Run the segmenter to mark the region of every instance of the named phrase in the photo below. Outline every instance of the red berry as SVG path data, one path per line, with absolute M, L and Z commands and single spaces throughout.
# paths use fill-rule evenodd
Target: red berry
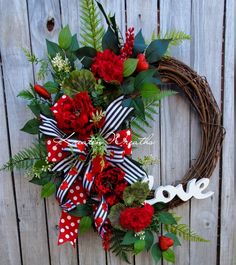
M 172 246 L 174 245 L 174 240 L 171 238 L 163 236 L 160 236 L 159 239 L 159 246 L 162 251 L 166 251 L 167 250 Z
M 41 97 L 45 99 L 51 100 L 51 95 L 44 87 L 39 85 L 40 84 L 35 84 L 34 87 L 35 92 Z

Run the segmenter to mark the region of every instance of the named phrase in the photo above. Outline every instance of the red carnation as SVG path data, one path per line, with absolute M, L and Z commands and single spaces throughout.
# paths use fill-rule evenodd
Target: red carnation
M 154 212 L 153 206 L 150 206 L 152 205 L 146 203 L 143 207 L 139 207 L 127 208 L 123 211 L 121 212 L 119 220 L 121 225 L 124 229 L 133 230 L 136 232 L 140 232 L 141 231 L 150 225 L 152 221 L 152 219 Z
M 103 52 L 97 52 L 97 54 L 91 67 L 91 69 L 93 73 L 97 78 L 101 78 L 105 81 L 108 82 L 117 81 L 121 83 L 123 79 L 123 61 L 112 51 L 108 49 L 107 49 Z
M 145 56 L 143 55 L 145 54 L 138 54 L 137 59 L 138 59 L 138 63 L 136 69 L 137 72 L 143 71 L 148 69 L 149 67 L 148 61 L 147 63 Z
M 124 190 L 127 186 L 128 185 L 124 178 L 125 174 L 120 168 L 112 166 L 109 163 L 103 170 L 102 172 L 98 173 L 95 177 L 93 188 L 93 191 L 99 195 L 100 197 L 104 196 L 106 200 L 107 203 L 111 206 L 117 203 L 122 199 Z
M 90 98 L 87 91 L 77 93 L 73 99 L 66 95 L 63 95 L 54 105 L 51 109 L 56 119 L 58 128 L 67 134 L 77 133 L 81 140 L 87 140 L 93 132 L 93 124 L 91 121 L 93 112 L 95 111 Z

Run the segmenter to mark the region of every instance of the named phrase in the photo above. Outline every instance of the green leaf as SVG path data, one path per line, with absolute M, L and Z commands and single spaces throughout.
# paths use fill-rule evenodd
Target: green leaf
M 135 98 L 132 102 L 132 104 L 134 108 L 137 115 L 137 116 L 141 116 L 144 120 L 145 118 L 145 110 L 143 101 L 141 97 L 139 97 Z
M 59 45 L 46 39 L 47 50 L 48 54 L 50 57 L 51 58 L 55 57 L 58 52 L 60 54 L 63 55 L 63 53 L 62 49 L 58 46 Z
M 146 58 L 149 63 L 154 63 L 161 59 L 166 52 L 168 48 L 168 46 L 171 40 L 167 39 L 163 40 L 157 40 L 159 39 L 152 41 L 147 48 L 145 54 Z
M 151 80 L 153 76 L 156 72 L 156 69 L 150 69 L 148 70 L 140 72 L 137 76 L 136 76 L 134 84 L 135 88 L 136 89 L 140 89 L 144 83 L 146 83 L 150 81 L 150 78 Z
M 175 254 L 173 250 L 172 249 L 168 249 L 168 250 L 162 252 L 163 258 L 167 261 L 173 263 L 175 263 Z
M 81 218 L 79 227 L 80 233 L 81 234 L 82 234 L 89 230 L 92 225 L 92 221 L 91 217 L 87 216 L 85 216 Z
M 95 48 L 89 47 L 81 47 L 83 48 L 79 48 L 76 52 L 76 55 L 83 65 L 87 68 L 88 68 L 92 65 L 93 59 L 96 55 L 97 54 L 97 50 L 93 49 Z
M 58 84 L 54 82 L 50 81 L 46 82 L 43 86 L 50 94 L 54 94 L 58 92 Z
M 72 35 L 71 33 L 68 25 L 67 25 L 60 31 L 58 39 L 59 46 L 63 49 L 67 50 L 70 46 L 72 42 Z
M 77 38 L 77 34 L 76 34 L 72 36 L 71 45 L 70 44 L 69 50 L 73 52 L 77 51 L 79 48 L 79 44 Z
M 135 182 L 135 183 L 125 188 L 123 195 L 123 199 L 126 205 L 132 205 L 135 201 L 135 203 L 142 204 L 145 200 L 150 192 L 149 188 L 148 183 L 144 182 Z
M 140 53 L 144 53 L 143 52 L 146 48 L 147 44 L 146 46 L 144 38 L 142 34 L 142 30 L 140 30 L 135 37 L 134 42 L 134 51 L 136 55 Z
M 31 134 L 38 134 L 39 130 L 40 121 L 37 119 L 32 119 L 28 121 L 21 130 L 21 131 Z
M 119 220 L 121 212 L 125 209 L 125 205 L 120 203 L 113 205 L 110 210 L 109 216 L 108 216 L 110 221 L 111 221 L 112 226 L 120 230 L 123 230 L 120 224 L 120 221 Z
M 123 94 L 127 95 L 132 93 L 133 91 L 134 93 L 134 82 L 135 78 L 133 77 L 128 77 L 130 78 L 126 78 L 123 83 L 122 86 L 122 88 Z
M 90 215 L 92 210 L 91 207 L 85 204 L 79 204 L 81 205 L 77 205 L 77 206 L 74 210 L 70 211 L 70 215 L 78 217 L 81 217 Z
M 148 251 L 150 250 L 152 246 L 154 241 L 154 237 L 152 232 L 148 230 L 146 230 L 145 233 L 145 247 L 147 250 Z
M 36 117 L 39 117 L 40 115 L 40 108 L 38 103 L 36 102 L 38 101 L 32 101 L 28 106 L 27 104 L 28 107 Z
M 130 245 L 135 243 L 139 238 L 134 236 L 134 232 L 132 231 L 127 231 L 125 235 L 122 242 L 120 243 L 123 245 Z
M 120 50 L 118 45 L 118 41 L 117 37 L 114 32 L 111 28 L 112 27 L 108 27 L 108 29 L 104 35 L 102 41 L 102 46 L 103 50 L 109 49 L 113 51 L 113 52 L 117 54 Z
M 44 174 L 43 174 L 39 177 L 41 178 L 35 177 L 34 177 L 28 182 L 38 185 L 43 186 L 48 183 L 52 180 L 53 176 L 54 175 L 46 173 Z
M 27 100 L 31 100 L 35 98 L 33 94 L 28 90 L 24 90 L 20 91 L 20 93 L 16 96 L 19 97 L 20 97 Z
M 159 92 L 159 90 L 155 84 L 149 83 L 144 83 L 140 89 L 141 94 L 143 98 L 152 98 L 156 96 Z
M 135 240 L 134 247 L 134 254 L 136 255 L 143 251 L 145 248 L 145 240 L 140 240 L 140 239 L 136 241 Z
M 54 193 L 55 193 L 56 190 L 56 186 L 53 182 L 49 182 L 43 186 L 41 192 L 41 196 L 42 198 L 46 198 L 50 196 Z
M 176 221 L 174 217 L 171 213 L 164 211 L 160 212 L 158 213 L 160 214 L 158 214 L 160 222 L 164 224 L 177 224 Z
M 162 254 L 162 252 L 159 247 L 158 243 L 156 243 L 152 246 L 151 253 L 153 258 L 156 263 L 157 263 L 161 260 Z
M 50 105 L 46 104 L 40 104 L 39 107 L 40 107 L 40 111 L 45 115 L 49 117 L 52 117 L 53 116 L 52 113 L 50 109 Z
M 177 236 L 173 233 L 168 233 L 163 236 L 165 236 L 170 238 L 174 240 L 174 246 L 181 246 L 181 244 Z
M 129 58 L 124 61 L 124 65 L 123 76 L 126 77 L 127 77 L 133 74 L 136 69 L 138 63 L 138 59 L 130 58 Z

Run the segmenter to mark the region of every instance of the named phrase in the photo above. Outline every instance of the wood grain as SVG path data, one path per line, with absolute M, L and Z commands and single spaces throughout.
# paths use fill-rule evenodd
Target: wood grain
M 161 174 L 162 184 L 165 185 L 174 183 L 183 177 L 189 167 L 190 134 L 190 104 L 184 96 L 180 94 L 164 99 L 161 105 Z M 160 1 L 160 30 L 162 35 L 171 30 L 183 31 L 189 35 L 191 30 L 190 24 L 191 18 L 191 1 L 176 1 Z M 190 64 L 190 41 L 185 41 L 181 46 L 175 47 L 172 50 L 171 55 L 181 60 L 186 64 Z M 176 264 L 187 265 L 189 264 L 189 242 L 181 239 L 181 247 L 176 247 Z M 185 203 L 184 205 L 173 210 L 178 216 L 182 216 L 181 224 L 182 223 L 189 225 L 189 203 Z M 171 264 L 166 262 L 165 262 L 162 264 Z M 169 89 L 173 89 L 170 85 Z M 196 137 L 200 138 L 200 134 Z
M 233 85 L 234 83 L 234 48 L 232 44 L 233 42 L 233 11 L 234 2 L 230 0 L 226 2 L 225 24 L 224 55 L 224 80 L 223 113 L 223 125 L 226 130 L 226 136 L 223 147 L 222 154 L 222 166 L 221 201 L 220 232 L 220 264 L 233 264 L 233 258 L 235 257 L 234 250 L 234 244 L 232 243 L 233 237 L 233 223 L 235 219 L 235 211 L 234 192 L 235 182 L 234 175 L 235 177 L 234 168 L 234 149 L 233 142 L 235 117 L 234 116 L 234 97 L 235 93 Z
M 218 104 L 221 105 L 221 63 L 223 25 L 224 1 L 216 1 L 212 2 L 208 1 L 192 1 L 192 23 L 191 28 L 193 40 L 191 46 L 191 65 L 201 76 L 206 76 Z M 209 243 L 190 243 L 190 264 L 195 265 L 203 263 L 213 264 L 217 264 L 217 237 L 218 215 L 219 193 L 219 166 L 217 166 L 211 178 L 208 189 L 213 191 L 216 193 L 210 198 L 203 201 L 191 200 L 191 228 L 211 241 Z M 196 121 L 194 113 L 191 114 L 191 158 L 195 159 L 196 155 L 199 150 L 199 125 Z
M 11 0 L 9 1 L 1 1 L 0 32 L 1 37 L 0 42 L 1 51 L 6 94 L 6 99 L 8 114 L 8 119 L 10 134 L 10 141 L 12 154 L 16 153 L 20 150 L 29 145 L 33 140 L 31 136 L 28 136 L 20 130 L 26 121 L 30 117 L 29 113 L 26 109 L 26 102 L 16 97 L 19 91 L 27 88 L 33 77 L 32 66 L 27 61 L 21 49 L 23 47 L 30 48 L 30 43 L 26 1 L 19 1 Z M 36 264 L 40 261 L 44 265 L 49 265 L 49 259 L 46 228 L 44 202 L 40 197 L 40 193 L 38 187 L 30 184 L 23 173 L 18 171 L 14 171 L 14 175 L 19 222 L 22 251 L 23 261 L 24 265 Z

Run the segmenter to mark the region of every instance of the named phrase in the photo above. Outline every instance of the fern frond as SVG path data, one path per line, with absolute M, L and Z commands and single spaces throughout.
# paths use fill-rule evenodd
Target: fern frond
M 110 251 L 111 251 L 117 256 L 127 263 L 131 264 L 128 258 L 128 253 L 133 251 L 133 247 L 130 245 L 121 245 L 121 243 L 123 240 L 124 236 L 124 232 L 118 230 L 114 230 L 111 239 L 111 244 Z
M 191 40 L 191 36 L 182 31 L 170 30 L 172 31 L 168 31 L 164 34 L 159 33 L 158 38 L 159 39 L 171 39 L 171 41 L 169 45 L 172 46 L 178 46 L 183 43 L 183 41 L 187 40 Z
M 188 241 L 199 242 L 209 242 L 209 240 L 207 240 L 202 237 L 196 233 L 190 230 L 190 228 L 185 224 L 178 224 L 176 225 L 165 225 L 165 227 L 164 227 L 167 232 L 173 233 L 182 238 Z
M 39 160 L 41 156 L 46 156 L 46 152 L 43 149 L 41 144 L 34 144 L 32 147 L 28 148 L 25 149 L 12 156 L 12 158 L 5 164 L 0 169 L 1 170 L 6 170 L 11 171 L 15 168 L 16 169 L 27 169 L 31 167 L 32 167 L 36 160 Z
M 97 7 L 95 4 L 94 0 L 82 0 L 80 5 L 81 9 L 81 35 L 80 33 L 81 39 L 82 39 L 81 44 L 85 46 L 89 46 L 95 48 L 96 50 L 100 50 L 101 48 L 101 44 L 102 38 L 104 34 L 104 29 L 101 22 L 101 19 L 98 12 Z

